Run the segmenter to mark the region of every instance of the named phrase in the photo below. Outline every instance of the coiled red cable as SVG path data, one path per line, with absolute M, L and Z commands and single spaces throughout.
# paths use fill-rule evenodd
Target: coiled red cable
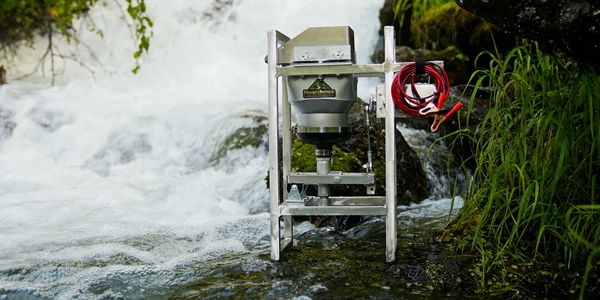
M 424 74 L 417 74 L 417 68 L 422 66 L 417 66 L 417 62 L 406 65 L 396 75 L 392 83 L 391 90 L 393 100 L 398 108 L 408 115 L 413 116 L 426 116 L 435 115 L 436 118 L 431 128 L 433 132 L 437 131 L 439 124 L 453 115 L 463 106 L 461 102 L 456 103 L 451 110 L 442 110 L 444 103 L 450 92 L 450 84 L 446 73 L 443 68 L 436 64 L 431 62 L 418 62 L 423 64 L 421 72 Z M 435 92 L 430 95 L 421 96 L 416 87 L 415 83 L 419 83 L 417 78 L 421 75 L 428 75 L 433 81 L 435 88 Z M 408 87 L 411 89 L 411 94 L 407 93 Z
M 436 90 L 433 94 L 422 97 L 419 94 L 415 86 L 417 74 L 417 68 L 416 63 L 409 64 L 402 68 L 396 75 L 392 83 L 392 95 L 394 103 L 405 113 L 411 116 L 421 116 L 420 110 L 426 107 L 428 104 L 433 103 L 436 107 L 441 108 L 446 98 L 449 93 L 450 87 L 449 81 L 446 73 L 442 68 L 435 64 L 430 62 L 424 62 L 424 74 L 428 75 L 433 80 Z M 412 96 L 407 93 L 406 87 L 409 83 L 412 91 Z

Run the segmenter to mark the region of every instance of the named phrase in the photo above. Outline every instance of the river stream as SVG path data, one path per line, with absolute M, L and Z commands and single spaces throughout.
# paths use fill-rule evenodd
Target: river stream
M 17 125 L 0 135 L 0 299 L 74 299 L 238 297 L 300 298 L 313 297 L 376 297 L 409 298 L 427 294 L 446 295 L 431 266 L 447 259 L 434 234 L 449 219 L 451 206 L 455 212 L 463 200 L 451 201 L 448 183 L 440 179 L 445 171 L 435 169 L 436 161 L 424 162 L 434 189 L 430 200 L 400 209 L 399 262 L 388 266 L 384 262 L 383 220 L 374 218 L 344 232 L 328 226 L 317 228 L 302 219 L 296 227 L 299 244 L 278 263 L 269 261 L 268 193 L 264 180 L 268 166 L 266 146 L 237 148 L 215 161 L 215 152 L 224 139 L 239 128 L 257 125 L 247 114 L 265 116 L 267 109 L 266 31 L 277 29 L 293 37 L 308 26 L 349 25 L 354 29 L 359 63 L 367 63 L 379 41 L 378 11 L 384 1 L 342 0 L 299 0 L 147 1 L 148 12 L 155 24 L 150 53 L 144 57 L 139 75 L 132 75 L 134 42 L 122 10 L 114 1 L 100 1 L 85 18 L 77 22 L 79 45 L 56 38 L 55 44 L 66 55 L 77 52 L 77 60 L 58 60 L 56 85 L 49 86 L 48 66 L 23 80 L 12 79 L 31 72 L 44 49 L 45 41 L 39 38 L 34 49 L 24 47 L 12 62 L 0 61 L 9 71 L 9 84 L 0 88 L 0 110 L 3 122 Z M 401 131 L 424 158 L 433 139 L 424 132 L 402 127 Z M 359 96 L 367 100 L 374 93 L 373 80 L 359 84 Z

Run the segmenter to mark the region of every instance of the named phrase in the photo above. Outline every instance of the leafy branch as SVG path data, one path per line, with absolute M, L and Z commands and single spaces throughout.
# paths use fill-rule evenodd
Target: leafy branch
M 153 23 L 146 13 L 146 6 L 144 0 L 135 0 L 126 0 L 128 5 L 127 11 L 130 16 L 134 21 L 136 25 L 135 37 L 137 41 L 137 50 L 133 54 L 135 61 L 136 65 L 132 71 L 134 74 L 137 73 L 140 67 L 140 58 L 143 53 L 147 53 L 149 49 L 150 43 L 150 38 L 153 33 L 150 29 L 153 27 Z
M 12 58 L 16 53 L 19 45 L 24 42 L 31 47 L 35 36 L 40 35 L 46 37 L 48 44 L 46 50 L 41 56 L 37 65 L 32 73 L 42 67 L 47 59 L 50 60 L 50 65 L 53 84 L 56 75 L 55 66 L 55 58 L 71 59 L 82 65 L 84 64 L 72 57 L 60 54 L 53 43 L 55 35 L 63 35 L 69 43 L 74 40 L 77 44 L 81 44 L 75 35 L 76 31 L 73 25 L 73 21 L 83 16 L 96 4 L 98 0 L 3 0 L 0 4 L 0 50 L 5 58 Z M 140 67 L 140 60 L 143 54 L 147 54 L 149 49 L 153 23 L 146 13 L 145 0 L 125 0 L 127 4 L 127 11 L 134 23 L 137 48 L 133 55 L 136 64 L 132 72 L 136 74 Z M 102 32 L 98 31 L 101 36 Z

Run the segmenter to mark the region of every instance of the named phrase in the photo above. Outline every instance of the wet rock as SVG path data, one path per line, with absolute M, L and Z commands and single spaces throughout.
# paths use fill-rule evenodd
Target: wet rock
M 6 75 L 6 71 L 4 67 L 5 66 L 0 66 L 0 85 L 2 85 L 7 84 Z
M 16 127 L 16 123 L 13 120 L 13 113 L 7 108 L 0 106 L 0 142 L 11 137 L 14 129 Z
M 48 107 L 48 105 L 43 105 L 34 108 L 28 113 L 29 117 L 36 123 L 43 128 L 48 132 L 53 132 L 55 131 L 64 125 L 71 123 L 75 120 L 73 115 L 57 109 L 55 108 Z
M 396 42 L 402 45 L 409 45 L 411 40 L 410 31 L 411 24 L 412 20 L 412 11 L 409 9 L 403 12 L 402 16 L 396 14 L 395 10 L 399 4 L 407 5 L 411 5 L 411 0 L 400 3 L 400 1 L 392 0 L 385 0 L 384 4 L 379 13 L 380 27 L 379 33 L 383 34 L 384 30 L 384 26 L 393 26 L 395 34 Z M 400 25 L 400 19 L 403 22 Z
M 189 272 L 200 273 L 200 278 L 195 282 L 181 288 L 173 294 L 173 298 L 194 299 L 211 297 L 254 298 L 283 298 L 288 299 L 301 296 L 316 299 L 393 299 L 467 297 L 475 292 L 476 284 L 470 272 L 473 268 L 474 260 L 469 256 L 455 256 L 437 243 L 437 231 L 428 230 L 417 232 L 409 239 L 399 238 L 397 260 L 393 263 L 385 263 L 385 236 L 381 230 L 366 230 L 375 234 L 357 239 L 350 238 L 329 228 L 321 228 L 309 231 L 297 237 L 297 246 L 285 251 L 280 262 L 272 262 L 265 251 L 257 257 L 248 257 L 255 254 L 233 254 L 189 268 Z M 364 225 L 370 227 L 386 227 L 382 220 Z
M 96 153 L 93 157 L 89 159 L 84 163 L 83 167 L 92 170 L 101 176 L 109 176 L 112 166 L 117 165 L 126 164 L 133 161 L 140 155 L 148 153 L 153 149 L 147 133 L 143 133 L 124 130 L 110 135 L 104 148 Z
M 541 44 L 546 50 L 560 56 L 562 55 L 570 57 L 592 64 L 596 67 L 600 67 L 600 2 L 593 0 L 531 0 L 515 1 L 507 5 L 506 1 L 496 0 L 456 0 L 457 4 L 463 8 L 521 37 L 534 40 Z
M 449 3 L 429 9 L 422 17 L 417 20 L 411 31 L 415 46 L 422 48 L 437 50 L 441 50 L 451 46 L 455 46 L 468 56 L 474 58 L 483 49 L 494 50 L 494 39 L 497 45 L 506 48 L 508 43 L 506 33 L 501 29 L 492 24 L 487 22 L 480 17 L 468 11 L 461 8 L 454 3 L 450 2 Z

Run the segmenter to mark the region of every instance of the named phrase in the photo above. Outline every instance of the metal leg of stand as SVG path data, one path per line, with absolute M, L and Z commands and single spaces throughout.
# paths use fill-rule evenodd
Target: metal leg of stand
M 396 151 L 395 134 L 396 130 L 395 125 L 395 106 L 392 99 L 391 92 L 391 84 L 394 76 L 392 70 L 387 70 L 385 73 L 386 106 L 385 125 L 385 129 L 386 149 L 385 153 L 386 161 L 386 204 L 387 208 L 386 223 L 386 261 L 391 262 L 395 261 L 395 255 L 397 244 L 397 227 L 396 170 Z M 395 49 L 394 32 L 393 27 L 387 26 L 384 29 L 384 38 L 385 60 L 387 65 L 391 65 L 395 60 Z
M 294 239 L 293 238 L 293 220 L 292 216 L 283 216 L 284 222 L 284 245 L 282 248 L 282 250 L 286 248 L 288 246 L 293 246 Z
M 276 31 L 273 30 L 268 33 L 268 89 L 269 111 L 269 130 L 268 134 L 269 146 L 269 175 L 270 197 L 270 213 L 271 235 L 271 260 L 280 260 L 280 250 L 281 246 L 280 239 L 280 226 L 279 221 L 280 217 L 279 206 L 280 202 L 279 191 L 280 182 L 278 148 L 278 130 L 279 126 L 278 121 L 278 80 L 276 72 L 277 50 Z
M 291 127 L 291 106 L 288 97 L 287 77 L 283 76 L 282 79 L 282 170 L 283 192 L 284 202 L 288 200 L 287 189 L 288 185 L 287 178 L 291 169 Z M 286 246 L 293 246 L 293 220 L 292 216 L 284 216 L 284 245 L 281 250 L 286 249 Z

